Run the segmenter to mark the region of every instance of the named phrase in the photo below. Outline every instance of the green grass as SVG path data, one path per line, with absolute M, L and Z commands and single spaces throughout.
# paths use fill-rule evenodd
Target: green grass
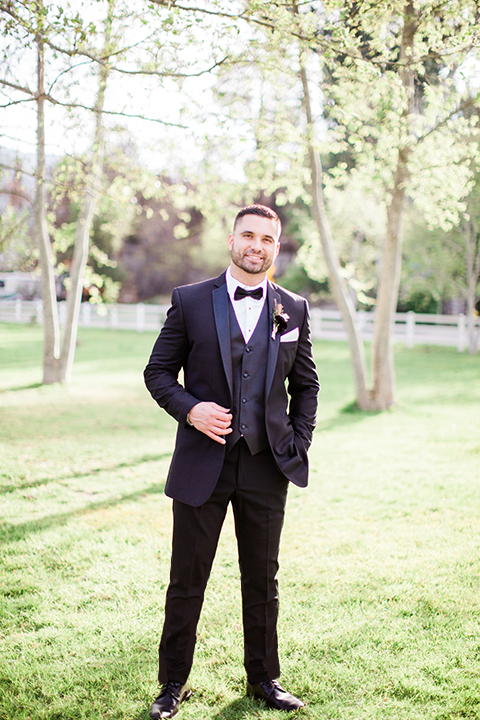
M 353 397 L 347 347 L 339 343 L 317 343 L 315 350 L 322 387 L 318 426 L 311 452 L 311 484 L 305 491 L 291 487 L 282 543 L 280 581 L 281 600 L 280 639 L 284 685 L 307 701 L 306 710 L 281 717 L 342 720 L 455 720 L 480 717 L 480 359 L 445 348 L 396 348 L 398 405 L 384 414 L 370 414 L 350 410 Z M 162 490 L 174 440 L 175 423 L 153 403 L 143 386 L 141 374 L 154 340 L 154 334 L 81 330 L 72 384 L 64 387 L 41 387 L 41 329 L 0 324 L 0 720 L 141 720 L 156 694 L 157 651 L 169 565 L 171 507 Z M 229 513 L 207 592 L 191 679 L 196 693 L 180 712 L 185 720 L 273 719 L 277 714 L 244 697 L 239 583 L 232 521 Z

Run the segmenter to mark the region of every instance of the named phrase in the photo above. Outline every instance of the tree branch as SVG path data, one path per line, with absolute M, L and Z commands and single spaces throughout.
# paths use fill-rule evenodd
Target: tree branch
M 34 178 L 36 177 L 36 174 L 32 172 L 29 172 L 18 167 L 14 167 L 6 165 L 0 163 L 0 169 L 12 171 L 16 173 L 27 175 Z
M 216 68 L 221 66 L 228 60 L 228 56 L 226 56 L 221 60 L 216 62 L 210 67 L 195 73 L 185 73 L 163 72 L 155 70 L 128 70 L 113 66 L 112 66 L 111 70 L 117 72 L 128 75 L 138 75 L 155 76 L 167 78 L 191 78 L 198 77 L 211 72 Z
M 86 61 L 73 65 L 70 67 L 60 72 L 50 85 L 47 92 L 50 95 L 56 83 L 60 78 L 63 75 L 83 65 L 90 64 L 93 62 L 90 60 L 86 60 Z
M 0 137 L 12 140 L 16 143 L 20 142 L 24 144 L 29 145 L 34 148 L 36 147 L 36 143 L 31 141 L 27 141 L 23 139 L 20 139 L 17 137 L 12 136 L 5 133 L 0 133 Z
M 12 101 L 0 106 L 0 109 L 8 108 L 8 107 L 17 105 L 25 103 L 30 103 L 35 101 L 35 97 L 31 97 L 33 98 L 24 99 L 16 101 Z
M 476 106 L 479 100 L 478 96 L 475 98 L 470 98 L 459 105 L 454 109 L 445 117 L 437 123 L 425 133 L 417 138 L 416 141 L 418 143 L 422 142 L 434 132 L 447 123 L 452 117 L 470 107 Z
M 4 79 L 0 79 L 0 85 L 3 85 L 12 89 L 28 94 L 33 97 L 35 97 L 35 93 L 27 87 L 24 87 L 19 85 L 15 83 L 10 82 Z
M 0 194 L 10 195 L 14 195 L 22 198 L 27 201 L 31 204 L 33 202 L 31 198 L 25 194 L 19 191 L 12 190 L 0 188 Z M 22 223 L 18 223 L 19 226 Z
M 9 166 L 0 163 L 0 169 L 12 171 L 21 175 L 27 175 L 28 177 L 37 178 L 37 174 L 34 172 L 30 172 L 21 168 Z M 54 187 L 66 190 L 71 188 L 69 184 L 62 183 L 55 180 L 51 177 L 50 179 L 45 179 L 45 184 Z M 11 192 L 5 190 L 2 192 Z
M 170 127 L 176 127 L 182 129 L 188 129 L 187 126 L 177 123 L 172 123 L 156 118 L 152 118 L 138 114 L 132 114 L 121 111 L 111 111 L 103 109 L 101 113 L 105 114 L 130 118 L 136 118 L 151 122 L 155 122 Z M 84 109 L 90 112 L 95 112 L 96 108 L 77 103 L 66 103 L 56 100 L 50 96 L 45 95 L 45 99 L 56 105 L 63 107 Z
M 216 17 L 223 17 L 228 19 L 237 20 L 239 19 L 250 20 L 250 16 L 246 12 L 238 14 L 232 14 L 220 11 L 208 10 L 205 8 L 186 6 L 182 6 L 175 2 L 173 3 L 169 0 L 150 0 L 155 4 L 165 8 L 170 9 L 172 6 L 177 9 L 189 12 L 197 12 Z M 251 19 L 256 23 L 255 17 Z

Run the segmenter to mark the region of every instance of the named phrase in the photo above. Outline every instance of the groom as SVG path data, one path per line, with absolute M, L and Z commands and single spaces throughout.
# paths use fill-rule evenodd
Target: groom
M 178 712 L 180 703 L 191 695 L 188 679 L 193 660 L 197 624 L 220 533 L 229 502 L 233 507 L 241 578 L 247 695 L 263 699 L 270 708 L 287 711 L 303 707 L 303 702 L 284 690 L 277 680 L 280 674 L 277 644 L 278 593 L 277 588 L 278 553 L 289 481 L 301 487 L 307 486 L 308 468 L 307 452 L 314 428 L 319 385 L 312 355 L 307 301 L 268 281 L 267 272 L 278 254 L 281 223 L 275 211 L 261 205 L 250 205 L 239 212 L 227 241 L 232 260 L 226 272 L 216 279 L 174 289 L 171 306 L 144 373 L 146 385 L 155 401 L 178 421 L 176 444 L 164 492 L 173 499 L 173 537 L 170 582 L 167 592 L 164 625 L 159 650 L 159 680 L 162 690 L 150 709 L 150 718 L 171 718 Z M 178 381 L 178 374 L 183 369 L 183 386 Z

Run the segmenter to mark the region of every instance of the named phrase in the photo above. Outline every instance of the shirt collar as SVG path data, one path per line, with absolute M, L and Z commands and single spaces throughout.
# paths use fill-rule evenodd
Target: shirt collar
M 230 267 L 228 267 L 226 271 L 226 280 L 227 290 L 230 297 L 233 303 L 233 300 L 236 288 L 239 286 L 247 290 L 255 290 L 256 288 L 263 287 L 263 298 L 266 298 L 267 290 L 267 284 L 268 280 L 266 276 L 262 282 L 257 285 L 253 286 L 249 285 L 245 285 L 233 278 L 230 271 Z

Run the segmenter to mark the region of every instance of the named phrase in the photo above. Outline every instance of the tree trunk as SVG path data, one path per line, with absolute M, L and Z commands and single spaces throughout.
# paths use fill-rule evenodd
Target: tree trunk
M 43 383 L 48 384 L 56 381 L 60 354 L 60 336 L 53 255 L 46 220 L 46 210 L 47 206 L 45 176 L 46 172 L 45 149 L 45 106 L 44 83 L 44 45 L 42 37 L 42 5 L 39 1 L 36 5 L 39 28 L 35 40 L 37 48 L 37 91 L 36 95 L 37 111 L 37 147 L 36 188 L 34 204 L 34 229 L 35 237 L 39 250 L 39 255 L 41 274 L 41 290 L 43 309 L 44 343 L 43 350 Z
M 399 148 L 390 204 L 387 210 L 387 226 L 386 239 L 382 255 L 381 275 L 376 305 L 374 339 L 372 349 L 372 389 L 368 391 L 364 348 L 356 320 L 355 309 L 340 271 L 340 266 L 325 211 L 323 195 L 321 162 L 312 142 L 313 126 L 307 76 L 304 64 L 300 63 L 300 73 L 303 89 L 303 102 L 307 119 L 309 161 L 312 180 L 312 213 L 318 229 L 323 252 L 327 264 L 332 292 L 343 318 L 349 344 L 356 391 L 356 401 L 360 408 L 370 410 L 385 410 L 395 402 L 395 381 L 392 340 L 392 329 L 398 297 L 401 263 L 401 252 L 403 232 L 403 220 L 407 186 L 409 178 L 408 161 L 411 150 L 410 143 L 410 120 L 414 105 L 414 76 L 408 64 L 412 54 L 414 37 L 416 30 L 415 13 L 412 0 L 408 0 L 404 10 L 404 22 L 400 58 L 403 63 L 400 74 L 407 96 L 406 106 L 403 115 L 403 124 L 407 139 L 404 145 Z
M 325 209 L 322 180 L 322 166 L 318 152 L 314 149 L 312 140 L 313 128 L 312 115 L 307 73 L 302 62 L 300 68 L 300 77 L 302 82 L 303 94 L 302 98 L 307 120 L 308 131 L 308 152 L 311 181 L 312 215 L 317 227 L 324 257 L 328 268 L 330 285 L 336 303 L 341 313 L 349 344 L 356 396 L 356 402 L 361 409 L 372 409 L 370 393 L 367 388 L 367 374 L 363 340 L 358 327 L 354 305 L 350 297 L 348 287 L 341 273 L 340 264 L 331 233 L 330 227 Z
M 470 215 L 470 220 L 465 230 L 466 242 L 467 295 L 467 324 L 468 344 L 469 354 L 476 354 L 478 348 L 480 329 L 475 328 L 476 287 L 480 276 L 480 244 L 478 236 L 478 230 L 473 210 Z
M 85 192 L 81 210 L 76 226 L 76 233 L 70 275 L 70 287 L 67 293 L 65 323 L 63 329 L 62 349 L 58 369 L 58 382 L 70 382 L 74 360 L 85 274 L 89 253 L 91 228 L 98 198 L 103 169 L 104 155 L 104 143 L 103 112 L 106 88 L 110 67 L 108 59 L 99 66 L 99 86 L 95 108 L 96 120 L 91 164 L 85 182 Z M 112 31 L 113 11 L 115 0 L 109 0 L 105 30 L 104 57 L 109 56 Z
M 406 166 L 408 151 L 404 149 L 399 151 L 397 168 L 394 178 L 394 187 L 390 204 L 387 209 L 387 232 L 381 260 L 381 272 L 376 304 L 374 334 L 372 349 L 372 397 L 375 409 L 384 410 L 395 403 L 395 378 L 392 335 L 394 324 L 394 314 L 397 306 L 401 264 L 401 253 L 403 233 L 403 219 L 406 193 L 405 186 L 408 180 L 408 171 Z
M 104 158 L 103 120 L 102 115 L 106 86 L 109 70 L 108 65 L 102 65 L 100 69 L 99 88 L 96 106 L 96 124 L 92 163 L 90 171 L 87 175 L 84 199 L 76 227 L 76 236 L 70 273 L 70 287 L 67 294 L 65 324 L 63 330 L 63 336 L 62 349 L 59 366 L 58 380 L 69 382 L 74 360 L 78 330 L 78 325 L 83 291 L 85 272 L 89 254 L 91 227 L 98 198 Z
M 382 255 L 381 273 L 376 305 L 374 335 L 372 347 L 372 403 L 377 410 L 384 410 L 395 403 L 395 380 L 392 333 L 394 324 L 394 314 L 397 306 L 401 266 L 401 256 L 403 236 L 403 221 L 407 187 L 409 179 L 408 161 L 411 151 L 411 118 L 414 107 L 414 75 L 409 63 L 412 57 L 414 36 L 417 29 L 413 2 L 408 0 L 404 12 L 404 20 L 400 53 L 401 70 L 400 75 L 406 94 L 406 103 L 400 131 L 405 133 L 406 139 L 399 148 L 390 201 L 387 210 L 387 223 L 385 244 Z

